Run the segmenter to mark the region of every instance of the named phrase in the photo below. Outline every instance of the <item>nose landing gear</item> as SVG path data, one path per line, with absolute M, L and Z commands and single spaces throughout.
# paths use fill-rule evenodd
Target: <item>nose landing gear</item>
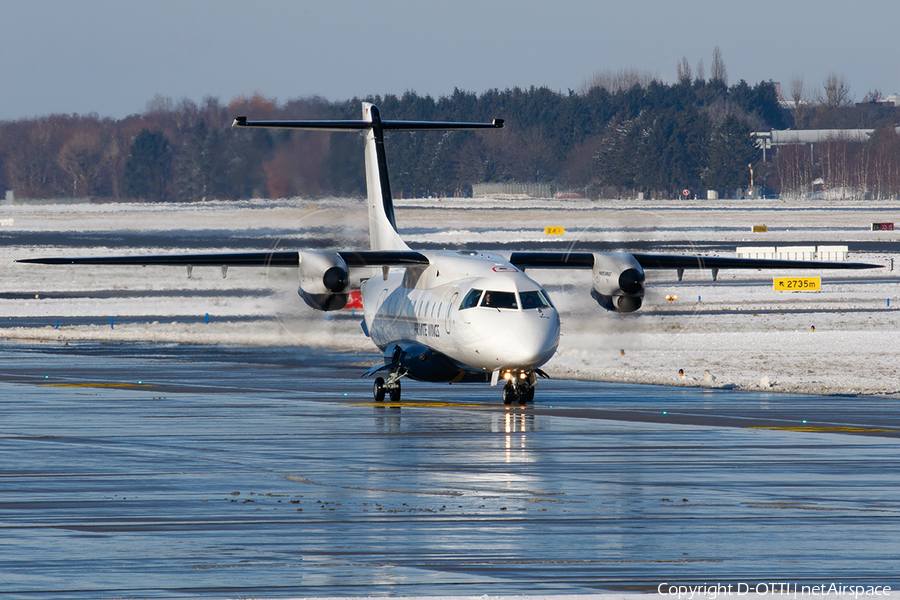
M 525 405 L 529 402 L 533 402 L 534 396 L 534 387 L 536 382 L 535 371 L 507 371 L 503 373 L 503 378 L 507 381 L 502 392 L 502 397 L 504 405 L 510 405 L 514 402 L 521 406 Z

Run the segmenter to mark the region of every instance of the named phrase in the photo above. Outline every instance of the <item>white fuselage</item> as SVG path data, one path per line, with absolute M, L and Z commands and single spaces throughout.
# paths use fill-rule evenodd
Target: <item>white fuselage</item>
M 463 367 L 488 374 L 498 370 L 533 369 L 545 364 L 555 353 L 559 339 L 559 317 L 543 288 L 501 256 L 472 252 L 426 253 L 432 264 L 425 267 L 394 268 L 364 281 L 361 286 L 365 320 L 371 339 L 382 350 L 394 343 L 422 345 L 442 354 Z

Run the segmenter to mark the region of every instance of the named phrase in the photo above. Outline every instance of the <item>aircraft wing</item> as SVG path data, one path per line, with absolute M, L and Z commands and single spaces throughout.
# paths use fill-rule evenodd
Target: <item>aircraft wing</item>
M 736 269 L 805 269 L 809 268 L 822 269 L 855 269 L 880 268 L 884 266 L 864 263 L 790 260 L 776 259 L 757 259 L 729 257 L 701 256 L 631 253 L 643 268 L 648 269 L 674 268 L 679 269 L 723 269 L 727 268 Z
M 22 259 L 14 261 L 20 263 L 98 265 L 137 265 L 141 266 L 160 265 L 221 266 L 297 266 L 299 262 L 298 251 L 272 251 L 265 252 L 186 254 L 113 256 L 95 257 L 57 257 Z
M 883 268 L 883 265 L 851 262 L 838 262 L 743 258 L 691 255 L 681 255 L 638 253 L 621 253 L 631 255 L 643 269 L 808 269 L 850 269 Z M 532 268 L 593 268 L 595 261 L 594 253 L 584 252 L 512 252 L 509 259 L 511 263 L 523 269 Z
M 260 252 L 168 254 L 95 257 L 58 257 L 23 259 L 15 262 L 61 265 L 112 265 L 163 266 L 178 265 L 185 266 L 189 278 L 195 266 L 219 266 L 222 270 L 222 277 L 226 276 L 228 267 L 292 267 L 298 269 L 300 285 L 298 292 L 307 304 L 317 310 L 337 310 L 346 307 L 350 282 L 350 269 L 366 267 L 409 267 L 430 264 L 429 258 L 417 252 L 402 250 L 337 251 L 329 250 L 305 251 L 273 251 Z
M 263 252 L 175 254 L 92 257 L 59 257 L 24 259 L 14 261 L 20 263 L 102 265 L 134 265 L 144 266 L 155 265 L 212 266 L 289 267 L 299 266 L 301 251 L 264 251 Z M 428 258 L 418 252 L 398 251 L 339 251 L 330 253 L 339 255 L 348 267 L 409 266 L 419 264 L 425 265 L 429 264 Z

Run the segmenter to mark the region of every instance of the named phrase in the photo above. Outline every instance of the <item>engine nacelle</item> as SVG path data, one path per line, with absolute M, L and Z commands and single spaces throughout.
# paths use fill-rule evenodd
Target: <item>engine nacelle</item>
M 299 294 L 308 305 L 316 310 L 331 311 L 344 308 L 348 301 L 350 281 L 349 270 L 345 262 L 337 252 L 300 251 L 299 256 Z
M 594 253 L 593 280 L 591 295 L 602 307 L 608 310 L 623 313 L 636 311 L 641 307 L 644 294 L 645 275 L 643 269 L 634 256 L 628 253 Z

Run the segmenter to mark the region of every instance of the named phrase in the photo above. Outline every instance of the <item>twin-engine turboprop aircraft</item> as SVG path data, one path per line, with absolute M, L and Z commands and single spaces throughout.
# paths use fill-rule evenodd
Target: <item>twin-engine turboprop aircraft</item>
M 761 268 L 862 269 L 880 265 L 632 253 L 538 252 L 487 253 L 466 251 L 418 252 L 410 249 L 397 232 L 384 147 L 385 131 L 502 129 L 503 120 L 486 123 L 383 121 L 376 105 L 362 103 L 363 120 L 336 121 L 250 121 L 245 117 L 236 118 L 232 127 L 364 132 L 370 250 L 296 251 L 71 258 L 41 258 L 18 261 L 49 264 L 154 265 L 219 266 L 265 266 L 295 267 L 299 269 L 299 294 L 310 307 L 327 312 L 345 307 L 351 287 L 351 272 L 362 273 L 363 331 L 384 354 L 384 363 L 365 372 L 364 376 L 380 375 L 374 380 L 375 401 L 400 400 L 402 377 L 431 382 L 504 382 L 502 397 L 505 404 L 525 404 L 533 399 L 537 376 L 547 377 L 540 368 L 556 353 L 560 334 L 560 317 L 547 292 L 525 273 L 525 269 L 570 268 L 592 270 L 591 296 L 604 308 L 622 314 L 640 309 L 645 291 L 645 268 L 676 269 L 680 277 L 684 269 L 711 269 L 714 279 L 720 268 L 757 269 Z

